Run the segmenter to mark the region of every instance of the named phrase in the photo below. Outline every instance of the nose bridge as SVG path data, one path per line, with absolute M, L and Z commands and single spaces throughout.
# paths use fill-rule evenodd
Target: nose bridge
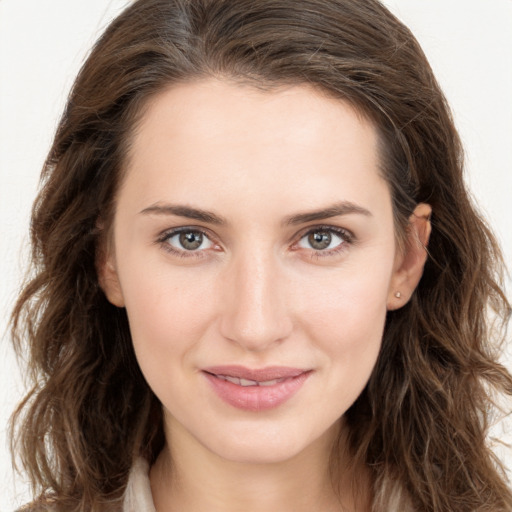
M 222 327 L 223 335 L 247 349 L 256 351 L 265 349 L 271 344 L 287 337 L 291 329 L 291 322 L 287 308 L 286 292 L 276 256 L 271 251 L 260 248 L 249 253 L 244 253 L 234 257 L 229 269 L 225 285 L 225 306 L 223 310 Z

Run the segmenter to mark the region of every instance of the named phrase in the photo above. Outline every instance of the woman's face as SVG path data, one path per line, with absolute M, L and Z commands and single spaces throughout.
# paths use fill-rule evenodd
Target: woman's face
M 337 423 L 365 387 L 378 356 L 387 308 L 400 307 L 395 288 L 403 259 L 396 247 L 390 192 L 379 172 L 376 134 L 373 126 L 342 101 L 331 99 L 303 85 L 267 92 L 214 79 L 174 86 L 153 99 L 134 138 L 126 176 L 117 198 L 113 244 L 101 271 L 103 287 L 113 304 L 126 307 L 136 355 L 146 380 L 163 405 L 168 433 L 174 440 L 185 439 L 228 460 L 266 462 L 289 459 L 333 433 Z

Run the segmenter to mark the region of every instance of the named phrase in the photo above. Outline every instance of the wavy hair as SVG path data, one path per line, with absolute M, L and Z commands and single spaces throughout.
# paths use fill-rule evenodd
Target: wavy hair
M 417 509 L 426 512 L 511 511 L 512 497 L 503 469 L 486 442 L 496 396 L 512 394 L 512 377 L 497 359 L 511 309 L 501 289 L 502 261 L 495 239 L 475 208 L 464 185 L 462 148 L 447 104 L 421 48 L 408 29 L 376 0 L 137 0 L 113 21 L 94 47 L 75 82 L 42 173 L 41 189 L 33 207 L 31 230 L 33 273 L 20 295 L 12 317 L 13 340 L 18 353 L 27 357 L 33 386 L 13 416 L 12 445 L 33 485 L 34 494 L 52 502 L 55 510 L 93 512 L 117 510 L 134 457 L 142 455 L 152 463 L 163 445 L 161 406 L 138 369 L 125 311 L 108 303 L 99 285 L 94 261 L 111 220 L 132 137 L 150 98 L 171 84 L 216 76 L 267 89 L 290 84 L 308 84 L 350 104 L 372 121 L 379 134 L 382 172 L 391 189 L 397 236 L 404 240 L 409 216 L 418 202 L 430 203 L 433 211 L 429 256 L 422 279 L 409 304 L 388 314 L 381 353 L 367 387 L 346 414 L 351 458 L 370 467 L 375 484 L 374 510 L 387 511 L 397 488 Z

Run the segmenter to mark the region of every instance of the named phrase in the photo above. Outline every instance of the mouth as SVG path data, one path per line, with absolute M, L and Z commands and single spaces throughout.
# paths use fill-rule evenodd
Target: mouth
M 221 366 L 203 369 L 202 371 L 216 394 L 220 398 L 226 403 L 239 409 L 256 412 L 275 408 L 283 404 L 298 392 L 313 371 L 287 367 L 269 367 L 261 369 L 251 369 L 239 366 Z
M 247 379 L 229 376 L 230 375 L 213 375 L 218 378 L 232 383 L 237 385 L 246 387 L 249 386 L 261 386 L 268 387 L 282 382 L 287 379 L 285 378 L 276 379 L 263 381 L 258 381 Z

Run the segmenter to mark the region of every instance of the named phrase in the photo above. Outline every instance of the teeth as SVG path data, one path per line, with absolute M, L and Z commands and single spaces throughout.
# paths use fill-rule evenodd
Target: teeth
M 234 384 L 240 385 L 240 379 L 235 377 L 227 376 L 218 376 L 220 377 L 227 381 L 231 382 Z
M 272 386 L 285 379 L 275 379 L 273 380 L 272 380 L 260 382 L 259 383 L 260 386 Z
M 258 382 L 256 381 L 245 379 L 242 378 L 238 380 L 241 382 L 239 382 L 241 386 L 254 386 L 258 385 Z
M 248 379 L 234 377 L 226 375 L 217 375 L 217 377 L 221 379 L 232 383 L 238 385 L 245 387 L 254 386 L 272 386 L 285 380 L 285 378 L 269 380 L 260 382 Z

